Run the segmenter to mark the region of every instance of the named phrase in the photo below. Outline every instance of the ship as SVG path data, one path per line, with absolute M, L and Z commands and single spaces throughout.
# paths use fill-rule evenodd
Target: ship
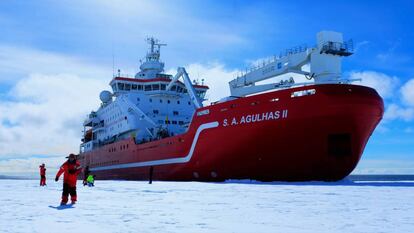
M 290 49 L 257 66 L 243 72 L 229 82 L 230 95 L 206 104 L 206 92 L 210 89 L 203 81 L 191 80 L 185 68 L 178 66 L 176 75 L 164 74 L 164 64 L 160 58 L 161 47 L 167 45 L 154 38 L 148 38 L 149 47 L 144 61 L 141 61 L 140 70 L 134 77 L 123 76 L 118 69 L 109 84 L 112 90 L 100 92 L 101 106 L 86 117 L 78 158 L 84 168 L 96 175 L 97 179 L 128 180 L 197 181 L 219 181 L 245 179 L 263 181 L 334 181 L 342 179 L 351 173 L 360 160 L 368 140 L 383 116 L 384 110 L 383 100 L 373 88 L 357 85 L 358 81 L 343 77 L 341 71 L 342 59 L 353 54 L 352 40 L 344 41 L 342 33 L 330 31 L 320 31 L 316 36 L 317 43 L 314 47 L 300 46 Z M 290 74 L 307 78 L 311 81 L 296 81 Z

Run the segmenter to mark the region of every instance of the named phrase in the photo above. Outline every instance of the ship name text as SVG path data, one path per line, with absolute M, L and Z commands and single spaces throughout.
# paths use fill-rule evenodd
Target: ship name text
M 227 118 L 223 119 L 222 126 L 226 127 L 235 125 L 246 124 L 257 122 L 275 120 L 286 118 L 288 117 L 288 110 L 286 109 L 284 110 L 280 110 L 267 112 L 252 114 L 241 116 L 240 118 L 238 117 Z

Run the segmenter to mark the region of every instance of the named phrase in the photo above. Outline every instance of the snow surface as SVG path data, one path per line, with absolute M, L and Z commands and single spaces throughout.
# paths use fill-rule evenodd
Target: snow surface
M 223 183 L 177 182 L 155 182 L 151 185 L 146 182 L 126 181 L 96 181 L 96 187 L 84 187 L 78 180 L 78 203 L 71 208 L 56 208 L 60 201 L 62 183 L 48 180 L 48 187 L 39 187 L 37 180 L 0 180 L 0 232 L 159 232 L 365 232 L 414 232 L 414 182 L 357 182 L 346 181 L 331 183 L 316 182 L 294 183 L 265 183 L 242 181 L 232 181 Z

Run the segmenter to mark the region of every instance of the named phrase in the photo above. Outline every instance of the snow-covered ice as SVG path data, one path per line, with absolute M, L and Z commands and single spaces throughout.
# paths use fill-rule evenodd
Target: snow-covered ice
M 0 180 L 0 232 L 154 232 L 332 232 L 414 232 L 414 182 L 380 182 L 358 183 L 347 181 L 332 183 L 315 182 L 301 183 L 263 183 L 237 182 L 215 183 L 185 182 L 155 182 L 151 185 L 146 182 L 126 181 L 96 181 L 96 186 L 91 188 L 82 186 L 78 180 L 78 203 L 72 208 L 56 209 L 60 201 L 62 185 L 61 181 L 57 183 L 48 179 L 48 187 L 38 187 L 38 180 Z

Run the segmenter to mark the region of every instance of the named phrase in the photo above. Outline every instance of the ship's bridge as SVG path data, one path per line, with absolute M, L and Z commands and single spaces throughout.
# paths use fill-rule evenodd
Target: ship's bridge
M 184 94 L 188 92 L 185 86 L 185 84 L 180 81 L 176 81 L 174 85 L 167 92 L 166 88 L 171 81 L 171 75 L 162 74 L 157 77 L 150 79 L 141 79 L 122 77 L 116 77 L 110 82 L 113 92 L 115 96 L 129 92 L 142 92 L 150 94 L 156 94 L 175 95 Z M 206 92 L 210 87 L 203 85 L 193 84 L 193 86 L 196 91 L 197 96 L 204 101 Z

